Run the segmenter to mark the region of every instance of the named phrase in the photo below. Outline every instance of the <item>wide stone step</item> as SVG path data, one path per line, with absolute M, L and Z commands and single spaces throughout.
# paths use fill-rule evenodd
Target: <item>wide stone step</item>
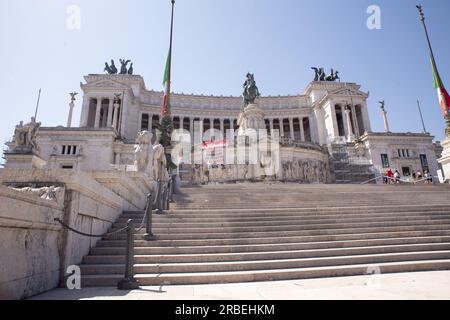
M 450 260 L 432 260 L 430 261 L 397 262 L 393 263 L 369 264 L 344 266 L 290 269 L 265 270 L 255 271 L 227 272 L 203 273 L 167 274 L 140 274 L 135 276 L 141 286 L 166 285 L 174 285 L 224 283 L 231 283 L 244 282 L 304 279 L 344 276 L 371 275 L 374 271 L 385 274 L 390 273 L 429 271 L 450 270 Z M 83 287 L 103 286 L 110 287 L 114 287 L 124 277 L 120 275 L 109 274 L 107 275 L 83 275 L 81 281 Z M 368 280 L 372 279 L 376 282 L 376 278 L 368 278 Z
M 298 230 L 304 229 L 308 227 L 322 226 L 326 228 L 331 225 L 336 226 L 344 225 L 349 226 L 361 226 L 365 224 L 372 224 L 381 223 L 385 224 L 390 223 L 394 225 L 407 222 L 416 223 L 442 223 L 447 224 L 450 220 L 450 213 L 445 215 L 426 216 L 422 215 L 402 217 L 393 216 L 383 217 L 369 217 L 361 218 L 323 219 L 318 218 L 314 219 L 306 219 L 291 217 L 289 219 L 283 218 L 277 221 L 233 222 L 227 221 L 211 223 L 192 223 L 181 221 L 165 223 L 153 222 L 152 226 L 155 231 L 160 233 L 165 230 L 169 233 L 191 233 L 190 230 L 198 230 L 203 233 L 222 233 L 226 230 L 238 230 L 242 228 L 250 229 L 258 231 L 258 228 L 269 227 L 292 227 L 299 226 Z M 124 222 L 115 223 L 111 231 L 116 231 L 125 226 Z M 144 234 L 145 230 L 140 232 Z
M 152 220 L 154 225 L 161 225 L 168 224 L 175 225 L 180 224 L 184 225 L 193 224 L 207 224 L 216 225 L 221 222 L 232 223 L 249 223 L 280 222 L 296 220 L 301 221 L 317 221 L 315 220 L 327 221 L 338 220 L 343 221 L 360 220 L 373 218 L 376 219 L 395 219 L 415 217 L 450 217 L 450 209 L 446 210 L 414 211 L 407 211 L 398 213 L 391 211 L 371 213 L 360 213 L 356 212 L 343 214 L 343 213 L 302 214 L 291 212 L 272 214 L 273 215 L 266 214 L 246 216 L 246 215 L 233 214 L 232 216 L 215 216 L 211 217 L 200 215 L 194 217 L 178 214 L 152 214 Z M 145 214 L 123 216 L 117 220 L 117 223 L 124 223 L 131 219 L 136 223 L 143 220 Z
M 289 243 L 271 244 L 240 245 L 230 246 L 197 246 L 191 247 L 187 246 L 183 247 L 136 247 L 134 252 L 138 255 L 169 255 L 210 254 L 266 252 L 297 250 L 312 250 L 340 248 L 399 245 L 414 244 L 443 243 L 450 242 L 450 232 L 439 232 L 435 234 L 429 232 L 413 233 L 411 237 L 387 238 L 378 238 L 362 240 L 352 240 L 330 241 Z M 125 255 L 125 247 L 96 247 L 91 250 L 91 255 L 110 256 Z M 448 234 L 448 236 L 443 236 L 444 233 Z
M 182 230 L 160 229 L 153 229 L 153 234 L 155 235 L 158 242 L 167 241 L 188 241 L 192 240 L 201 241 L 211 241 L 225 239 L 245 239 L 262 238 L 279 237 L 277 238 L 291 237 L 321 235 L 333 235 L 359 233 L 368 233 L 404 231 L 435 230 L 450 230 L 450 220 L 418 220 L 420 221 L 398 222 L 391 222 L 385 223 L 381 222 L 373 223 L 345 224 L 315 225 L 304 226 L 302 225 L 297 226 L 236 228 L 224 228 L 215 230 L 187 229 Z M 122 233 L 104 237 L 103 240 L 120 240 L 126 238 L 126 233 Z M 144 230 L 135 235 L 136 240 L 144 240 Z
M 302 258 L 325 257 L 377 254 L 396 253 L 422 251 L 435 251 L 450 250 L 450 243 L 428 243 L 424 244 L 399 245 L 368 247 L 340 248 L 332 249 L 296 250 L 276 251 L 271 251 L 252 253 L 235 253 L 213 254 L 185 254 L 163 255 L 135 255 L 134 262 L 138 264 L 173 263 L 189 263 L 212 262 L 249 261 L 294 259 Z M 125 256 L 86 256 L 83 261 L 84 264 L 104 265 L 105 264 L 125 264 Z
M 213 272 L 247 271 L 256 270 L 279 269 L 300 268 L 325 267 L 358 264 L 367 264 L 397 262 L 429 260 L 443 260 L 450 259 L 450 251 L 440 251 L 424 252 L 419 252 L 396 253 L 380 254 L 372 254 L 352 256 L 302 258 L 298 259 L 271 260 L 255 261 L 242 261 L 206 263 L 188 263 L 134 264 L 134 272 L 139 274 L 152 273 L 157 274 L 164 273 L 180 273 Z M 94 274 L 123 274 L 125 269 L 125 264 L 110 264 L 106 265 L 81 265 L 81 273 L 85 275 Z
M 296 204 L 298 208 L 322 207 L 327 206 L 332 207 L 334 203 L 328 203 L 321 201 L 310 203 L 302 206 L 300 200 L 298 203 L 294 202 L 287 202 L 275 204 L 272 202 L 265 203 L 257 200 L 250 200 L 241 203 L 240 201 L 230 199 L 231 204 L 224 203 L 223 200 L 217 199 L 209 203 L 197 204 L 188 204 L 184 205 L 180 204 L 172 204 L 171 209 L 176 210 L 192 210 L 237 209 L 265 209 L 270 208 L 274 209 L 281 208 L 293 208 Z M 393 208 L 397 206 L 398 202 L 394 200 L 393 201 L 389 201 L 382 199 L 368 201 L 351 203 L 337 203 L 335 207 L 342 207 L 346 205 L 359 206 L 372 206 L 381 203 L 391 206 Z M 408 200 L 405 199 L 405 202 L 422 202 L 433 201 L 429 199 L 422 199 L 412 198 Z M 450 201 L 449 203 L 445 203 L 445 205 L 450 205 Z
M 385 238 L 379 238 L 360 240 L 321 241 L 317 241 L 292 243 L 264 244 L 225 246 L 213 246 L 155 247 L 150 246 L 146 247 L 135 247 L 135 254 L 140 255 L 186 254 L 231 253 L 241 253 L 256 252 L 273 251 L 296 250 L 345 248 L 368 246 L 379 246 L 407 244 L 440 243 L 444 243 L 450 241 L 450 231 L 446 237 L 442 232 L 437 232 L 440 234 L 434 234 L 428 233 L 419 237 L 417 233 L 412 234 L 411 237 Z M 125 255 L 125 246 L 122 247 L 96 247 L 91 249 L 91 255 Z
M 446 235 L 450 234 L 448 227 L 436 226 L 425 226 L 421 227 L 388 228 L 365 230 L 359 230 L 359 234 L 356 230 L 344 230 L 329 232 L 325 232 L 321 231 L 304 233 L 305 235 L 301 236 L 265 237 L 243 238 L 210 239 L 206 240 L 202 239 L 172 240 L 157 240 L 155 241 L 135 240 L 135 247 L 153 247 L 158 246 L 162 247 L 187 246 L 224 246 L 266 244 L 295 243 L 318 241 L 358 240 L 363 239 L 391 238 L 398 237 L 407 237 L 415 235 L 424 236 L 428 236 L 427 232 L 434 234 Z M 125 246 L 125 240 L 99 240 L 96 247 L 118 247 Z
M 159 217 L 156 219 L 152 217 L 154 228 L 189 228 L 202 227 L 231 226 L 275 225 L 282 225 L 289 224 L 293 222 L 299 223 L 310 224 L 314 222 L 332 223 L 345 222 L 366 222 L 412 220 L 421 218 L 434 220 L 437 219 L 445 219 L 450 218 L 450 213 L 442 212 L 428 212 L 426 213 L 418 212 L 393 215 L 389 213 L 382 214 L 364 215 L 359 214 L 340 216 L 326 215 L 323 220 L 318 216 L 294 216 L 290 215 L 274 217 L 267 216 L 257 217 L 245 217 L 241 218 L 235 217 L 209 218 L 188 218 L 168 216 L 163 218 Z M 129 220 L 125 219 L 114 224 L 112 229 L 116 229 L 121 226 L 125 226 L 124 222 Z M 143 215 L 139 220 L 135 220 L 135 226 L 138 227 L 136 223 L 142 223 Z
M 440 208 L 432 208 L 428 209 L 422 208 L 405 208 L 395 210 L 391 208 L 354 208 L 350 209 L 344 208 L 340 210 L 319 210 L 315 208 L 311 208 L 304 210 L 295 209 L 267 211 L 263 210 L 253 210 L 219 211 L 201 211 L 197 210 L 191 211 L 173 211 L 163 214 L 153 214 L 152 218 L 154 222 L 176 221 L 177 219 L 184 222 L 198 222 L 202 221 L 206 222 L 210 221 L 214 222 L 222 220 L 244 222 L 245 221 L 254 221 L 254 219 L 262 219 L 277 220 L 286 218 L 307 219 L 345 219 L 367 217 L 380 217 L 395 216 L 402 217 L 408 215 L 417 215 L 432 216 L 437 214 L 444 215 L 450 215 L 450 207 Z M 136 223 L 141 222 L 144 217 L 143 213 L 124 215 L 117 221 L 122 223 L 132 219 Z
M 347 205 L 336 206 L 331 204 L 327 205 L 323 204 L 319 206 L 312 206 L 308 205 L 303 207 L 295 206 L 270 208 L 266 207 L 262 208 L 230 208 L 226 209 L 222 208 L 196 209 L 175 209 L 171 207 L 170 213 L 176 214 L 193 215 L 200 213 L 206 215 L 219 215 L 237 213 L 241 214 L 244 213 L 261 213 L 274 214 L 286 212 L 307 213 L 334 213 L 338 212 L 343 213 L 350 213 L 354 212 L 367 213 L 379 211 L 383 212 L 396 210 L 394 212 L 413 211 L 423 211 L 425 212 L 431 210 L 449 210 L 449 205 L 445 204 L 438 206 L 419 206 L 398 204 L 394 206 L 385 204 L 384 202 L 373 202 L 372 204 L 366 205 L 351 206 Z
M 152 214 L 154 241 L 144 241 L 145 228 L 136 231 L 134 245 L 136 278 L 144 285 L 215 283 L 280 280 L 367 274 L 374 270 L 382 272 L 401 272 L 448 269 L 450 265 L 450 205 L 449 188 L 441 186 L 309 185 L 274 183 L 276 184 L 252 184 L 218 185 L 183 189 L 182 194 L 175 196 L 175 201 L 168 212 L 162 215 Z M 116 286 L 118 281 L 122 278 L 125 266 L 125 233 L 104 237 L 83 261 L 82 270 L 82 285 Z M 143 222 L 144 214 L 140 211 L 124 213 L 113 225 L 113 231 L 123 227 L 129 219 L 134 219 L 135 228 Z M 355 172 L 365 166 L 354 167 L 352 179 L 367 177 L 364 172 Z

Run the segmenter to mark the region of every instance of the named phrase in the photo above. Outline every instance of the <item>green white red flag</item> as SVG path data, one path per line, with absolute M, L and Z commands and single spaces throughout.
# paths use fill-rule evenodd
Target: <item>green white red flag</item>
M 437 90 L 439 101 L 441 107 L 445 118 L 449 112 L 450 104 L 450 97 L 448 93 L 443 84 L 437 69 L 436 64 L 433 58 L 434 57 L 431 57 L 431 61 L 433 70 L 433 74 L 435 85 L 435 87 Z
M 169 49 L 169 52 L 166 63 L 163 81 L 163 85 L 165 88 L 165 93 L 163 99 L 162 112 L 162 116 L 166 115 L 166 111 L 170 116 L 170 108 L 169 104 L 170 96 L 170 82 L 171 74 L 170 76 L 171 70 L 171 53 Z

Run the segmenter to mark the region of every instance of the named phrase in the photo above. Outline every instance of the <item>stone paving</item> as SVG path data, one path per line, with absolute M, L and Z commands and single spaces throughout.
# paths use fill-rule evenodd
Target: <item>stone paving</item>
M 338 299 L 373 300 L 450 300 L 450 271 L 439 271 L 437 272 L 426 272 L 408 273 L 317 279 L 269 282 L 229 284 L 171 286 L 149 287 L 143 287 L 139 290 L 129 291 L 120 291 L 113 288 L 87 288 L 79 290 L 56 289 L 32 298 L 34 300 L 334 300 Z

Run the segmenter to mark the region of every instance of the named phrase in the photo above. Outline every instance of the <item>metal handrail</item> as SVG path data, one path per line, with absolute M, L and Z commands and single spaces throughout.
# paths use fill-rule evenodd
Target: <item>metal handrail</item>
M 126 231 L 126 252 L 125 269 L 124 278 L 118 282 L 117 287 L 120 290 L 133 290 L 139 288 L 139 283 L 134 277 L 134 240 L 135 228 L 132 219 L 128 220 L 126 227 L 122 228 L 118 230 L 101 235 L 91 234 L 85 233 L 75 229 L 71 227 L 64 223 L 61 219 L 55 218 L 54 221 L 59 223 L 62 227 L 77 234 L 88 237 L 97 238 L 102 238 L 106 236 L 114 235 Z M 143 224 L 146 217 L 145 214 L 142 220 L 141 225 L 139 230 L 143 228 Z
M 152 232 L 153 204 L 153 200 L 152 195 L 150 192 L 147 197 L 147 202 L 145 210 L 146 226 L 146 232 L 143 238 L 147 241 L 151 241 L 155 239 L 155 238 Z
M 402 179 L 397 179 L 393 177 L 383 176 L 379 176 L 377 177 L 376 177 L 367 181 L 360 183 L 362 185 L 381 179 L 387 179 L 393 181 L 398 181 L 404 183 L 414 184 L 414 185 L 424 181 L 429 181 L 430 179 L 431 178 L 434 183 L 434 179 L 438 177 L 433 176 L 421 179 L 422 180 L 413 181 L 409 181 Z
M 139 283 L 134 277 L 134 237 L 135 229 L 133 224 L 133 220 L 129 219 L 127 222 L 126 252 L 126 256 L 125 273 L 124 277 L 117 285 L 118 290 L 134 290 L 139 288 Z

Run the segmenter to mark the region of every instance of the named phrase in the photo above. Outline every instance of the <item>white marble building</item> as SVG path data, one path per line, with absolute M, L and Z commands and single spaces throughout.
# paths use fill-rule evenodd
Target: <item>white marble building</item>
M 277 129 L 285 146 L 299 145 L 310 150 L 320 146 L 329 152 L 331 181 L 340 182 L 357 182 L 384 173 L 387 166 L 400 171 L 403 175 L 408 176 L 414 171 L 429 171 L 436 176 L 438 167 L 433 139 L 429 134 L 372 133 L 367 104 L 368 93 L 361 91 L 360 86 L 354 83 L 323 81 L 312 81 L 302 94 L 293 96 L 261 97 L 256 100 L 265 115 L 265 123 L 269 134 Z M 92 74 L 85 77 L 85 83 L 80 84 L 83 93 L 80 126 L 75 128 L 59 127 L 52 128 L 42 127 L 39 132 L 38 142 L 41 147 L 41 156 L 50 168 L 58 168 L 88 170 L 108 170 L 113 166 L 132 165 L 134 156 L 133 148 L 137 134 L 142 130 L 154 131 L 161 118 L 161 108 L 163 93 L 147 89 L 143 78 L 138 75 L 116 75 Z M 201 122 L 204 133 L 213 128 L 221 132 L 225 138 L 228 129 L 238 130 L 238 118 L 243 106 L 242 97 L 207 96 L 201 95 L 171 94 L 171 108 L 174 128 L 187 130 L 193 139 L 194 122 Z M 6 167 L 15 165 L 10 160 Z

